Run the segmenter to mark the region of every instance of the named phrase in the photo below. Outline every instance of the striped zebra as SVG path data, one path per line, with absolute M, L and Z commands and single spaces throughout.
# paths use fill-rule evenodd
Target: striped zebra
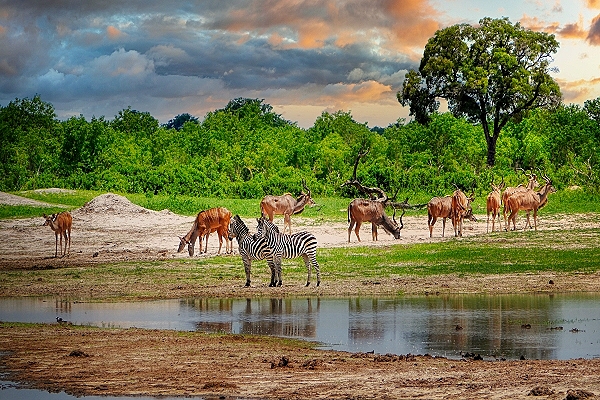
M 265 260 L 270 253 L 265 239 L 255 234 L 251 235 L 248 228 L 238 215 L 235 215 L 230 221 L 228 238 L 231 242 L 234 237 L 237 238 L 239 250 L 244 265 L 246 276 L 246 287 L 250 287 L 250 282 L 251 266 L 252 260 Z M 275 278 L 275 270 L 272 263 L 267 259 L 271 272 L 271 282 L 273 282 Z
M 283 258 L 289 259 L 301 256 L 304 259 L 307 270 L 307 281 L 306 286 L 310 286 L 311 276 L 311 264 L 314 268 L 317 275 L 317 282 L 316 286 L 320 286 L 320 272 L 318 263 L 316 259 L 317 241 L 314 235 L 308 232 L 301 232 L 290 235 L 279 233 L 278 227 L 266 218 L 262 217 L 257 219 L 258 223 L 258 229 L 257 236 L 262 237 L 266 240 L 270 253 L 268 257 L 272 259 L 272 263 L 275 269 L 275 280 L 272 279 L 271 286 L 282 286 L 282 280 L 281 275 L 282 267 L 281 263 Z

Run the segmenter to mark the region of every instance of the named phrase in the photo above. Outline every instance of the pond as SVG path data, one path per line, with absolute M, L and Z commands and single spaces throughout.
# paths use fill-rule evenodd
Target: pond
M 474 353 L 486 358 L 567 359 L 600 357 L 600 294 L 540 295 L 468 296 L 442 296 L 379 298 L 328 298 L 222 299 L 208 298 L 112 303 L 93 303 L 60 298 L 0 298 L 0 320 L 15 322 L 56 322 L 57 317 L 75 324 L 108 327 L 162 329 L 268 335 L 297 338 L 319 342 L 322 348 L 347 351 L 404 354 L 428 354 L 458 359 L 465 353 Z

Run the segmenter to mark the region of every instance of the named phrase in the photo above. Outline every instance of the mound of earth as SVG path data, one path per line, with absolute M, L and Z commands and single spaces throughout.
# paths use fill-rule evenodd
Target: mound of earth
M 147 214 L 155 212 L 143 207 L 136 205 L 123 196 L 111 193 L 108 193 L 98 196 L 86 203 L 83 207 L 79 208 L 76 212 L 86 214 L 94 213 L 119 215 L 120 214 L 136 214 L 143 213 Z

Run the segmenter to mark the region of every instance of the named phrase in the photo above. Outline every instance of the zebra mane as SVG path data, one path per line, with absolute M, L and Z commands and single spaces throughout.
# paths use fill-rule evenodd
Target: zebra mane
M 238 226 L 239 232 L 242 235 L 248 234 L 249 233 L 249 229 L 239 216 L 240 215 L 235 215 L 234 218 L 234 220 Z

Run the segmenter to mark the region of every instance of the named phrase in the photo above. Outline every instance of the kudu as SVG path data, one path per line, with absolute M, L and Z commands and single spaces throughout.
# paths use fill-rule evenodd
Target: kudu
M 428 223 L 430 238 L 432 237 L 433 228 L 438 218 L 442 218 L 443 229 L 442 232 L 442 237 L 445 237 L 445 227 L 446 219 L 450 218 L 452 222 L 452 196 L 446 196 L 444 197 L 434 197 L 427 203 L 428 217 Z M 477 221 L 476 217 L 473 215 L 471 207 L 469 208 L 464 218 L 468 219 L 473 222 Z
M 347 209 L 349 226 L 348 229 L 348 242 L 350 242 L 351 232 L 353 228 L 359 242 L 361 241 L 359 233 L 362 222 L 371 222 L 372 228 L 372 241 L 378 241 L 377 226 L 381 226 L 386 232 L 392 234 L 396 240 L 401 237 L 401 230 L 403 227 L 402 217 L 405 212 L 404 208 L 400 218 L 400 225 L 396 222 L 395 217 L 396 210 L 395 207 L 392 220 L 385 214 L 385 203 L 379 199 L 375 200 L 358 198 L 351 201 Z
M 526 228 L 529 221 L 529 212 L 533 210 L 534 228 L 537 232 L 537 213 L 540 207 L 544 205 L 547 201 L 547 196 L 552 193 L 556 193 L 556 189 L 552 186 L 550 178 L 544 175 L 543 177 L 546 182 L 544 186 L 537 192 L 531 189 L 524 192 L 515 193 L 508 198 L 508 207 L 511 211 L 511 212 L 508 218 L 508 226 L 510 226 L 510 222 L 513 221 L 513 230 L 516 230 L 516 216 L 520 210 L 524 210 L 528 212 L 527 216 L 528 220 L 525 226 Z
M 352 179 L 345 182 L 340 186 L 354 186 L 361 192 L 366 194 L 370 197 L 369 199 L 359 198 L 352 200 L 347 209 L 349 226 L 348 229 L 348 242 L 350 242 L 351 232 L 353 227 L 359 243 L 361 240 L 359 234 L 360 227 L 363 222 L 371 222 L 372 228 L 372 240 L 377 241 L 377 225 L 382 226 L 386 232 L 392 234 L 396 240 L 401 237 L 401 230 L 403 227 L 402 217 L 408 204 L 408 198 L 402 203 L 394 203 L 393 199 L 389 199 L 386 193 L 381 189 L 377 187 L 366 187 L 361 184 L 356 177 L 358 164 L 361 158 L 368 154 L 368 150 L 365 151 L 361 150 L 358 154 L 355 160 Z M 399 205 L 403 210 L 400 220 L 399 226 L 395 219 L 396 205 Z M 393 219 L 390 219 L 385 212 L 385 206 L 391 205 L 394 209 Z
M 188 246 L 188 252 L 190 257 L 194 255 L 194 248 L 197 237 L 199 241 L 200 253 L 203 253 L 202 244 L 202 239 L 206 237 L 206 243 L 204 252 L 207 252 L 208 242 L 209 236 L 211 232 L 217 232 L 219 237 L 219 249 L 217 254 L 220 254 L 222 246 L 223 238 L 225 238 L 226 249 L 226 253 L 232 252 L 232 243 L 228 237 L 228 231 L 230 220 L 233 214 L 226 208 L 222 207 L 218 207 L 199 212 L 189 232 L 184 237 L 180 237 L 180 243 L 177 252 L 181 252 L 186 245 Z
M 65 211 L 58 214 L 54 214 L 50 216 L 43 214 L 45 221 L 43 226 L 49 226 L 55 233 L 55 259 L 58 255 L 58 247 L 59 235 L 60 237 L 61 258 L 70 253 L 72 218 L 71 213 Z M 63 249 L 63 235 L 65 239 L 64 252 Z M 67 243 L 68 245 L 68 252 L 67 249 Z
M 465 217 L 472 213 L 471 203 L 474 199 L 474 190 L 468 198 L 459 188 L 453 192 L 452 199 L 451 216 L 454 229 L 455 233 L 455 237 L 462 237 L 463 223 Z
M 284 226 L 283 233 L 285 233 L 287 226 L 291 235 L 291 215 L 302 213 L 306 205 L 313 207 L 315 203 L 311 196 L 311 191 L 307 186 L 305 180 L 302 180 L 302 185 L 306 192 L 302 191 L 299 197 L 296 199 L 289 193 L 279 196 L 266 195 L 260 202 L 261 215 L 268 218 L 271 223 L 274 219 L 274 215 L 284 215 Z
M 522 169 L 521 170 L 529 180 L 526 186 L 520 184 L 515 187 L 506 187 L 502 195 L 503 211 L 504 227 L 505 231 L 508 231 L 507 213 L 510 215 L 511 211 L 508 207 L 508 200 L 512 195 L 516 193 L 525 192 L 528 190 L 533 190 L 539 185 L 536 174 L 532 173 L 528 174 Z M 529 213 L 528 215 L 528 222 L 529 220 Z
M 499 185 L 495 185 L 492 178 L 491 184 L 492 190 L 488 195 L 486 199 L 487 219 L 487 223 L 486 230 L 489 234 L 489 230 L 490 214 L 492 217 L 492 233 L 495 229 L 495 222 L 497 217 L 500 230 L 501 228 L 500 210 L 501 204 L 501 194 L 504 187 L 504 178 Z

